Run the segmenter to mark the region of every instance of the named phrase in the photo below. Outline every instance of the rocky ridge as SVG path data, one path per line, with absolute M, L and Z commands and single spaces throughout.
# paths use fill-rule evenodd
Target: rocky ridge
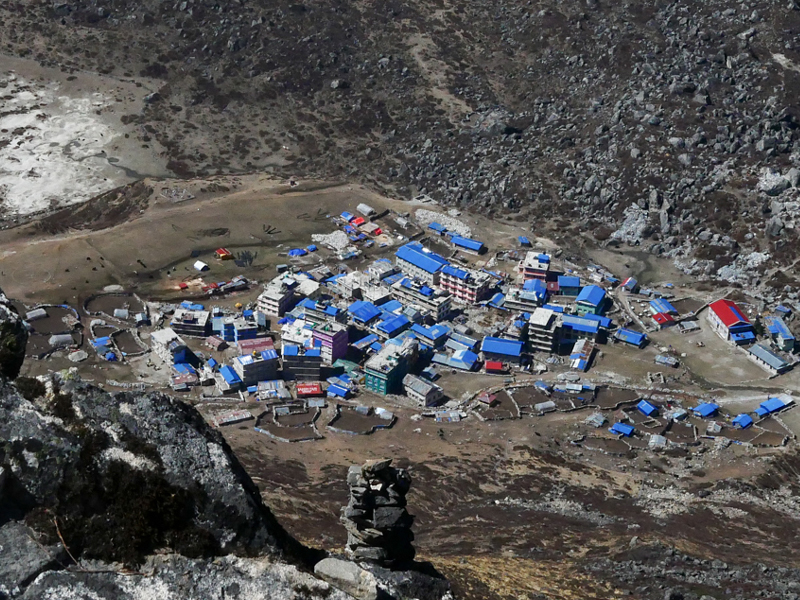
M 787 265 L 796 235 L 789 214 L 799 193 L 792 184 L 760 185 L 764 169 L 784 174 L 798 168 L 796 95 L 800 82 L 800 11 L 795 3 L 747 1 L 732 5 L 721 0 L 629 3 L 531 4 L 513 0 L 471 2 L 456 6 L 434 2 L 355 4 L 330 0 L 314 3 L 214 0 L 156 1 L 96 0 L 87 3 L 21 4 L 0 7 L 2 21 L 15 24 L 0 34 L 6 49 L 67 70 L 88 68 L 122 77 L 148 77 L 164 83 L 141 114 L 128 117 L 170 150 L 172 170 L 179 175 L 265 169 L 304 176 L 357 179 L 406 198 L 422 192 L 445 204 L 508 216 L 563 236 L 590 235 L 598 242 L 627 243 L 676 260 L 694 275 L 744 285 L 775 278 L 763 265 L 752 267 L 737 258 L 757 252 L 768 254 L 773 262 Z M 78 36 L 104 52 L 83 51 Z

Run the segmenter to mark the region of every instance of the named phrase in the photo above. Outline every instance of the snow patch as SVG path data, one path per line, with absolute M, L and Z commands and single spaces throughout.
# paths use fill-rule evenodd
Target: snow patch
M 58 85 L 31 83 L 11 74 L 2 80 L 6 84 L 0 104 L 0 147 L 0 204 L 4 213 L 21 216 L 53 207 L 67 206 L 84 201 L 115 186 L 106 176 L 110 166 L 103 149 L 118 136 L 95 112 L 109 105 L 109 99 L 98 93 L 76 98 L 59 94 Z

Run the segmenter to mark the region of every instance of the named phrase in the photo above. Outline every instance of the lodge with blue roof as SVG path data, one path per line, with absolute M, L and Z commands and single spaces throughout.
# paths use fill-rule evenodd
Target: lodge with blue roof
M 523 358 L 524 343 L 521 341 L 495 337 L 485 336 L 481 344 L 481 351 L 484 360 L 504 362 L 520 365 Z
M 418 242 L 409 242 L 397 250 L 395 254 L 397 267 L 404 273 L 410 276 L 421 280 L 429 284 L 434 284 L 438 283 L 439 277 L 439 272 L 445 265 L 449 264 L 447 260 L 441 256 L 425 248 Z
M 599 315 L 603 313 L 606 307 L 607 301 L 606 293 L 604 289 L 596 285 L 588 285 L 581 290 L 576 299 L 576 309 L 579 315 L 583 315 L 590 314 Z

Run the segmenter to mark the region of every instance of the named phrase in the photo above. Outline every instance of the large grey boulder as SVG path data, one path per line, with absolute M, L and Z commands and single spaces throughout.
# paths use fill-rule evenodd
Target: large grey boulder
M 77 555 L 135 565 L 155 551 L 166 547 L 193 558 L 232 553 L 243 556 L 270 554 L 301 555 L 305 549 L 288 535 L 261 501 L 260 493 L 218 432 L 210 428 L 194 408 L 159 393 L 111 395 L 90 385 L 55 377 L 46 396 L 27 401 L 8 382 L 0 387 L 0 464 L 10 473 L 3 493 L 32 526 L 53 543 L 57 540 L 54 516 L 70 549 Z
M 67 555 L 62 548 L 56 545 L 50 546 L 44 546 L 37 539 L 36 534 L 22 523 L 11 521 L 0 527 L 0 598 L 15 595 L 42 572 L 68 564 L 69 560 Z
M 378 600 L 378 584 L 374 575 L 352 562 L 334 558 L 325 558 L 314 566 L 314 574 L 343 591 L 360 600 Z

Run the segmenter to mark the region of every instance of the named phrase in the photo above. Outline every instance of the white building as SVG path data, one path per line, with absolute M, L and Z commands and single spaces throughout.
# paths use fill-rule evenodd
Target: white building
M 274 380 L 277 378 L 278 364 L 279 362 L 277 353 L 273 350 L 268 350 L 262 352 L 239 356 L 233 359 L 232 366 L 246 387 L 262 381 Z
M 291 309 L 294 301 L 294 292 L 290 287 L 282 283 L 276 284 L 269 284 L 259 296 L 256 302 L 257 309 L 264 314 L 282 317 L 287 311 Z

